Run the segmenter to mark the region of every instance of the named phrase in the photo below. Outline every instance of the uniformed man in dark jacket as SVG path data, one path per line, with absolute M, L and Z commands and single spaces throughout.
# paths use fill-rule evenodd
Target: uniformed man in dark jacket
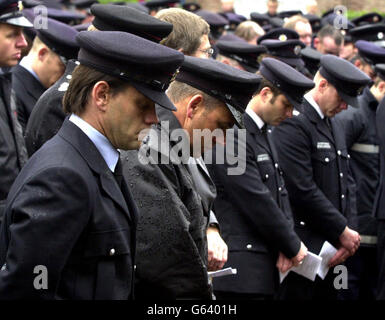
M 352 224 L 356 214 L 354 186 L 349 167 L 349 155 L 346 147 L 342 125 L 333 117 L 338 113 L 347 108 L 348 104 L 358 107 L 357 96 L 369 82 L 370 78 L 347 61 L 332 55 L 326 55 L 321 58 L 321 66 L 314 79 L 316 86 L 305 97 L 302 113 L 296 112 L 296 116 L 285 121 L 273 131 L 273 137 L 276 144 L 290 198 L 297 233 L 311 252 L 318 254 L 326 240 L 339 249 L 329 262 L 330 267 L 343 262 L 358 249 L 360 238 L 359 234 L 353 230 L 354 224 Z M 279 298 L 286 299 L 336 299 L 337 291 L 333 285 L 333 274 L 330 270 L 323 282 L 318 276 L 313 282 L 292 272 L 284 280 L 280 289 Z
M 6 198 L 10 188 L 21 168 L 27 160 L 27 156 L 21 127 L 17 119 L 16 112 L 15 96 L 11 88 L 11 74 L 3 71 L 0 77 L 0 181 L 0 223 L 1 225 L 3 211 Z M 27 47 L 27 43 L 22 33 L 23 27 L 33 27 L 22 14 L 18 6 L 18 1 L 7 0 L 0 3 L 0 68 L 8 68 L 16 65 L 21 57 L 21 52 L 23 48 Z
M 234 123 L 240 116 L 260 81 L 258 76 L 220 63 L 210 59 L 204 59 L 186 56 L 179 73 L 166 93 L 178 109 L 174 113 L 158 109 L 157 114 L 161 123 L 150 131 L 148 138 L 138 153 L 133 151 L 121 154 L 125 162 L 124 175 L 132 181 L 132 188 L 134 196 L 139 205 L 140 219 L 138 223 L 137 252 L 137 297 L 141 299 L 211 299 L 211 288 L 208 277 L 208 257 L 206 233 L 210 211 L 202 206 L 201 191 L 197 191 L 197 186 L 190 170 L 190 157 L 199 158 L 205 149 L 209 149 L 216 139 L 225 139 L 224 131 L 232 127 Z M 223 135 L 219 137 L 212 133 L 214 129 Z M 203 138 L 199 134 L 209 134 Z
M 140 146 L 139 132 L 157 122 L 154 103 L 171 110 L 176 109 L 165 95 L 165 91 L 184 58 L 181 53 L 128 33 L 127 32 L 82 32 L 77 35 L 77 40 L 81 48 L 78 59 L 81 63 L 75 70 L 63 102 L 65 110 L 71 114 L 64 122 L 59 132 L 34 155 L 24 167 L 15 182 L 8 196 L 3 225 L 0 236 L 0 299 L 131 299 L 133 295 L 137 209 L 127 185 L 123 177 L 118 149 L 136 149 Z
M 29 52 L 12 71 L 12 86 L 17 98 L 17 108 L 19 121 L 23 128 L 26 127 L 30 114 L 37 101 L 44 91 L 55 83 L 63 74 L 68 60 L 76 58 L 79 47 L 74 39 L 78 31 L 65 24 L 55 20 L 47 18 L 47 28 L 37 29 L 37 34 L 33 42 L 32 48 Z
M 42 145 L 56 134 L 59 130 L 66 116 L 62 107 L 62 99 L 67 89 L 73 70 L 77 65 L 75 60 L 69 60 L 63 76 L 39 98 L 31 114 L 26 128 L 25 137 L 28 154 L 30 156 L 39 149 Z M 131 33 L 152 41 L 158 42 L 172 31 L 172 24 L 164 22 L 142 13 L 132 8 L 126 6 L 94 4 L 90 10 L 95 17 L 93 24 L 92 30 L 111 31 L 122 31 Z
M 379 146 L 380 170 L 380 177 L 375 200 L 373 207 L 373 213 L 378 222 L 377 225 L 378 234 L 377 243 L 377 251 L 378 271 L 377 294 L 376 298 L 380 300 L 385 300 L 385 256 L 384 252 L 385 238 L 385 188 L 385 182 L 384 178 L 385 174 L 385 128 L 384 124 L 385 120 L 385 98 L 383 98 L 377 107 L 376 118 L 376 127 Z M 385 81 L 385 64 L 376 65 L 376 70 L 381 78 Z
M 377 233 L 377 221 L 372 215 L 374 201 L 380 178 L 379 144 L 376 127 L 376 113 L 378 105 L 385 95 L 385 75 L 381 73 L 381 69 L 375 70 L 374 63 L 385 60 L 385 49 L 366 41 L 357 41 L 356 46 L 362 59 L 366 60 L 369 65 L 374 65 L 370 68 L 376 75 L 373 85 L 366 87 L 358 99 L 361 108 L 354 108 L 349 106 L 347 110 L 335 116 L 343 123 L 346 139 L 346 146 L 351 157 L 350 162 L 353 177 L 356 183 L 357 215 L 358 232 L 361 236 L 361 246 L 355 255 L 347 261 L 349 280 L 348 290 L 343 290 L 343 297 L 350 299 L 356 299 L 373 300 L 376 295 L 375 290 L 377 282 L 377 260 L 376 255 Z M 366 73 L 369 77 L 371 74 Z
M 314 86 L 313 82 L 283 62 L 270 58 L 264 58 L 259 72 L 263 77 L 262 81 L 248 105 L 243 120 L 246 130 L 246 136 L 242 138 L 242 130 L 235 129 L 234 150 L 245 150 L 244 163 L 244 171 L 230 176 L 228 170 L 235 166 L 227 161 L 222 166 L 218 160 L 207 166 L 218 189 L 218 195 L 214 203 L 214 207 L 225 240 L 229 247 L 229 258 L 226 266 L 237 268 L 237 275 L 214 280 L 214 290 L 218 299 L 271 299 L 278 288 L 278 269 L 284 272 L 294 265 L 298 265 L 306 255 L 306 248 L 294 231 L 293 221 L 289 201 L 277 155 L 270 136 L 271 131 L 268 125 L 277 125 L 292 114 L 293 108 L 301 103 L 302 95 Z M 214 155 L 221 146 L 217 146 Z

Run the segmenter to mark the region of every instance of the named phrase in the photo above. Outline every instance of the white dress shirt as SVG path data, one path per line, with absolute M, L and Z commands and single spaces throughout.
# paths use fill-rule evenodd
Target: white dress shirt
M 71 114 L 69 120 L 82 130 L 89 138 L 94 144 L 104 159 L 107 165 L 112 172 L 114 172 L 117 163 L 119 158 L 119 152 L 115 149 L 107 138 L 88 123 L 79 117 L 75 114 Z
M 262 128 L 265 124 L 263 120 L 250 108 L 252 107 L 247 107 L 246 109 L 246 113 L 251 117 L 261 131 Z
M 321 118 L 322 120 L 325 117 L 319 106 L 315 101 L 312 96 L 310 92 L 308 92 L 308 93 L 304 95 L 304 97 L 317 112 Z

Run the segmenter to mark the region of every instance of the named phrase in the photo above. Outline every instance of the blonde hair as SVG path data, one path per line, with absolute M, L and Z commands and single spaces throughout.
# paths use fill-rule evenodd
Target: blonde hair
M 234 34 L 246 40 L 246 41 L 250 41 L 256 37 L 257 37 L 261 36 L 265 34 L 265 32 L 260 25 L 253 21 L 245 21 L 241 23 L 240 23 L 235 30 Z
M 176 50 L 182 49 L 182 52 L 187 55 L 193 55 L 198 49 L 201 44 L 201 39 L 203 35 L 208 35 L 210 31 L 210 28 L 207 22 L 197 15 L 191 12 L 177 8 L 171 8 L 167 9 L 163 9 L 158 12 L 155 17 L 163 21 L 170 22 L 173 26 L 173 31 L 159 43 Z
M 308 19 L 300 15 L 295 15 L 287 19 L 283 26 L 283 28 L 287 28 L 290 29 L 295 30 L 295 27 L 298 22 L 310 23 Z

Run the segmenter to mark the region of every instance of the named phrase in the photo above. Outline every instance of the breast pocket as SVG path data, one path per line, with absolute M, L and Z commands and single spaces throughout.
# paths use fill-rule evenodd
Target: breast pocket
M 274 175 L 274 166 L 270 157 L 268 154 L 261 154 L 257 155 L 257 163 L 261 178 L 263 182 L 268 183 L 269 181 L 273 181 Z
M 130 287 L 131 287 L 133 270 L 131 255 L 131 232 L 127 229 L 90 233 L 87 239 L 84 255 L 86 259 L 89 259 L 95 263 L 95 273 L 93 279 L 93 298 L 98 300 L 103 299 L 125 299 Z
M 315 181 L 320 188 L 327 187 L 330 183 L 330 176 L 332 168 L 336 166 L 336 158 L 337 156 L 333 148 L 332 150 L 318 150 L 312 154 L 313 175 Z

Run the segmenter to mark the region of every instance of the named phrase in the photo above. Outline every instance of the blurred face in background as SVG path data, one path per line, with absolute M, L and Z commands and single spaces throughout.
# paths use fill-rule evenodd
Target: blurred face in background
M 342 45 L 340 52 L 339 57 L 345 59 L 349 61 L 354 57 L 357 52 L 357 49 L 355 48 L 353 43 L 345 43 L 343 47 Z
M 276 15 L 277 13 L 278 6 L 278 2 L 274 1 L 268 1 L 267 4 L 267 10 L 270 15 Z
M 298 21 L 295 26 L 295 31 L 299 34 L 300 38 L 301 41 L 307 46 L 311 46 L 312 38 L 312 28 L 310 24 L 311 23 L 306 23 L 302 21 Z

